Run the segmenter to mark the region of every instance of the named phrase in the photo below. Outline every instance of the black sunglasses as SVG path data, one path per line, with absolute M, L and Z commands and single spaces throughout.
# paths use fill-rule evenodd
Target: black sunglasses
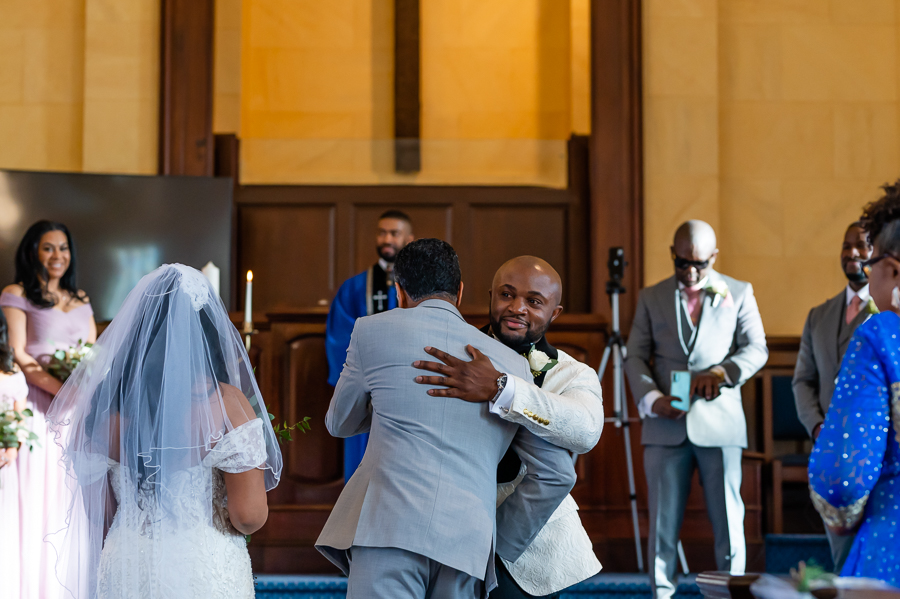
M 673 255 L 674 264 L 677 269 L 681 270 L 685 270 L 691 267 L 693 267 L 698 270 L 702 270 L 708 267 L 710 263 L 710 260 L 702 261 L 693 261 L 682 258 Z
M 885 252 L 878 256 L 861 262 L 861 268 L 868 278 L 870 274 L 873 266 L 879 262 L 887 257 L 900 261 L 898 258 L 889 252 Z

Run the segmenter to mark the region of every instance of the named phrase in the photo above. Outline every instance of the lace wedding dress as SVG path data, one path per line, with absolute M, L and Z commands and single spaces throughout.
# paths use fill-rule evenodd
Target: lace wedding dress
M 156 489 L 149 485 L 137 485 L 135 472 L 107 457 L 111 483 L 118 507 L 101 552 L 98 577 L 98 598 L 103 599 L 142 599 L 148 597 L 162 597 L 200 599 L 252 599 L 255 595 L 251 566 L 244 535 L 233 529 L 228 517 L 227 500 L 222 472 L 238 473 L 250 470 L 266 461 L 266 446 L 262 419 L 255 418 L 225 434 L 200 464 L 180 471 L 173 478 L 175 484 L 164 490 L 169 513 L 161 513 Z M 212 496 L 212 506 L 206 504 Z

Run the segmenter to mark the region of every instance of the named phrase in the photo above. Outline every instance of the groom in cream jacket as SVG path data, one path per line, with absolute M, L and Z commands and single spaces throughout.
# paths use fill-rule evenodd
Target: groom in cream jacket
M 419 361 L 415 366 L 441 375 L 416 377 L 419 383 L 447 387 L 428 391 L 431 395 L 458 398 L 472 402 L 490 402 L 492 414 L 525 427 L 539 437 L 574 454 L 582 454 L 591 450 L 599 440 L 604 420 L 600 382 L 593 369 L 550 345 L 544 336 L 550 324 L 562 311 L 560 277 L 551 265 L 538 258 L 523 255 L 506 263 L 496 272 L 492 286 L 490 323 L 483 331 L 529 359 L 534 384 L 511 374 L 497 371 L 489 359 L 473 347 L 468 349 L 473 361 L 460 360 L 436 348 L 426 348 L 426 352 L 438 358 L 442 363 Z M 491 599 L 515 599 L 535 597 L 556 597 L 560 591 L 599 572 L 601 568 L 577 513 L 578 506 L 569 494 L 522 555 L 513 563 L 497 557 L 498 588 L 491 593 Z M 528 470 L 513 452 L 508 452 L 498 468 L 498 506 L 514 492 Z

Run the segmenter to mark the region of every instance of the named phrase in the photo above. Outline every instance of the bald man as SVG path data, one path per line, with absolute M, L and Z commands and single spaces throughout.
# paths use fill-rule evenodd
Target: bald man
M 717 569 L 743 574 L 747 554 L 743 531 L 744 506 L 740 495 L 742 450 L 747 444 L 746 424 L 741 401 L 740 386 L 765 364 L 768 354 L 763 326 L 751 285 L 720 274 L 713 269 L 718 253 L 716 237 L 712 227 L 701 220 L 686 221 L 677 229 L 671 251 L 675 275 L 640 292 L 633 325 L 628 339 L 625 369 L 642 421 L 642 437 L 649 512 L 648 562 L 651 567 L 651 583 L 656 599 L 668 599 L 674 595 L 677 545 L 693 471 L 699 469 L 708 515 L 714 530 Z M 687 411 L 672 404 L 678 399 L 670 394 L 672 372 L 688 372 L 691 380 Z
M 461 360 L 435 348 L 425 348 L 442 363 L 421 361 L 413 364 L 418 368 L 438 373 L 442 376 L 418 376 L 417 383 L 444 387 L 429 390 L 429 394 L 438 397 L 454 397 L 471 402 L 491 402 L 491 412 L 499 418 L 519 424 L 550 443 L 576 454 L 589 452 L 598 442 L 603 425 L 602 391 L 595 371 L 547 342 L 545 335 L 550 325 L 562 311 L 562 287 L 559 275 L 547 261 L 531 256 L 522 256 L 504 263 L 495 275 L 490 292 L 490 324 L 481 330 L 529 359 L 535 383 L 496 370 L 490 360 L 476 349 L 468 348 L 472 361 Z M 575 501 L 569 495 L 525 551 L 514 563 L 498 557 L 496 563 L 498 586 L 491 594 L 491 599 L 519 599 L 537 597 L 557 597 L 559 591 L 596 574 L 601 568 L 579 518 Z M 515 492 L 527 469 L 513 452 L 508 452 L 498 468 L 498 505 Z

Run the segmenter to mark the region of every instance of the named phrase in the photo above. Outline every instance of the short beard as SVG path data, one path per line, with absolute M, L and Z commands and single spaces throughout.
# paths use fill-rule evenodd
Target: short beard
M 396 257 L 399 252 L 394 247 L 394 254 L 390 256 L 387 256 L 382 253 L 382 247 L 377 247 L 376 249 L 379 257 L 389 263 L 393 263 L 395 261 Z M 394 246 L 389 246 L 392 247 Z
M 868 283 L 868 278 L 865 273 L 861 268 L 859 272 L 853 273 L 847 273 L 845 270 L 845 275 L 848 280 L 852 283 Z
M 490 327 L 494 337 L 508 347 L 518 353 L 523 354 L 527 351 L 545 335 L 546 329 L 542 331 L 527 330 L 524 338 L 512 338 L 502 332 L 501 326 L 499 321 L 494 320 L 493 315 L 490 318 Z

